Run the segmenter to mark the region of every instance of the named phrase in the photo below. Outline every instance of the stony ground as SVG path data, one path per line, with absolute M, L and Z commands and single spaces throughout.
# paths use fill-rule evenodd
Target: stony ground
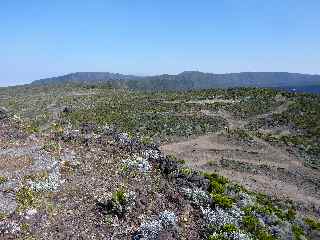
M 2 218 L 0 228 L 2 239 L 13 239 L 27 237 L 38 239 L 131 239 L 142 223 L 158 219 L 162 216 L 164 224 L 168 224 L 168 231 L 156 229 L 154 234 L 158 235 L 163 239 L 177 238 L 178 231 L 174 228 L 179 228 L 179 237 L 193 239 L 200 239 L 200 233 L 199 228 L 202 224 L 199 216 L 184 197 L 177 185 L 162 176 L 160 169 L 151 163 L 151 159 L 157 160 L 161 155 L 154 149 L 132 145 L 125 135 L 104 134 L 97 135 L 92 132 L 82 133 L 75 131 L 67 131 L 61 136 L 26 136 L 14 124 L 6 120 L 1 122 L 1 162 L 6 163 L 1 168 L 1 196 L 0 209 Z
M 304 164 L 305 159 L 295 146 L 271 141 L 248 132 L 248 126 L 260 118 L 266 119 L 275 114 L 281 114 L 288 110 L 288 104 L 283 97 L 274 97 L 279 103 L 273 109 L 245 118 L 238 118 L 224 106 L 238 104 L 241 100 L 218 97 L 198 100 L 172 100 L 171 94 L 164 100 L 161 95 L 142 96 L 120 92 L 114 90 L 84 89 L 61 92 L 56 96 L 49 90 L 39 89 L 40 94 L 36 95 L 34 89 L 24 89 L 24 95 L 18 91 L 8 96 L 3 103 L 6 108 L 0 109 L 0 239 L 195 239 L 320 239 L 319 210 L 319 171 Z M 259 131 L 271 131 L 273 135 L 291 133 L 298 130 L 287 125 L 276 126 L 262 125 Z M 153 134 L 162 131 L 153 141 L 145 133 Z M 111 115 L 112 124 L 100 122 L 102 116 L 108 120 Z M 210 104 L 222 104 L 225 108 L 218 108 Z M 151 113 L 159 117 L 161 122 L 154 118 Z M 26 99 L 30 100 L 29 107 Z

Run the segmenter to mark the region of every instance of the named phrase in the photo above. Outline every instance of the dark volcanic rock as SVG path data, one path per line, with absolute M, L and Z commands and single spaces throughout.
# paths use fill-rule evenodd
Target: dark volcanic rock
M 0 107 L 0 120 L 7 118 L 9 115 L 9 111 L 5 108 L 4 107 Z
M 168 175 L 173 172 L 177 170 L 178 168 L 178 163 L 174 161 L 170 160 L 166 158 L 162 158 L 160 162 L 160 168 L 163 174 Z
M 194 185 L 195 186 L 204 190 L 207 190 L 209 186 L 210 183 L 208 179 L 201 175 L 196 173 L 193 173 L 188 179 L 188 181 L 193 183 Z
M 84 123 L 80 125 L 80 129 L 82 133 L 87 134 L 93 133 L 93 132 L 97 130 L 97 128 L 98 128 L 96 124 L 92 123 Z

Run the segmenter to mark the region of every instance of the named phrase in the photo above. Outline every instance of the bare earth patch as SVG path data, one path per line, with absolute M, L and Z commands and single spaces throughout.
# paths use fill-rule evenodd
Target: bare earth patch
M 0 156 L 0 170 L 6 170 L 10 171 L 15 170 L 20 170 L 23 168 L 32 164 L 32 160 L 31 156 L 26 155 L 22 156 L 15 157 L 6 155 L 2 156 Z
M 320 206 L 319 183 L 319 173 L 315 170 L 310 169 L 303 166 L 303 161 L 297 157 L 286 148 L 273 146 L 259 138 L 252 141 L 244 141 L 228 137 L 223 134 L 213 134 L 173 143 L 168 144 L 161 146 L 161 150 L 168 155 L 174 155 L 179 159 L 186 160 L 188 166 L 194 168 L 201 170 L 217 172 L 243 185 L 249 189 L 255 191 L 260 191 L 272 196 L 283 199 L 289 198 L 298 203 L 302 203 L 306 206 L 312 205 L 314 209 Z

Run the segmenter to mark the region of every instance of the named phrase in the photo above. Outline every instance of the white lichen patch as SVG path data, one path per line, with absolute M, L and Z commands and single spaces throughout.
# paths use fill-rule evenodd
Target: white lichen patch
M 236 240 L 250 240 L 252 239 L 249 233 L 244 232 L 239 229 L 235 231 L 229 232 L 222 232 L 221 234 L 221 228 L 222 228 L 227 225 L 233 225 L 237 228 L 239 228 L 241 224 L 241 220 L 244 215 L 244 214 L 239 208 L 235 207 L 234 207 L 230 209 L 223 209 L 217 206 L 215 209 L 201 207 L 201 210 L 203 214 L 205 220 L 207 224 L 211 229 L 215 231 L 211 236 L 223 237 L 223 239 Z
M 251 240 L 252 238 L 246 233 L 240 231 L 237 231 L 229 233 L 224 233 L 223 236 L 225 239 L 234 240 Z
M 204 218 L 208 225 L 217 226 L 217 227 L 221 227 L 227 224 L 233 224 L 238 227 L 239 227 L 241 218 L 244 214 L 241 210 L 235 207 L 234 207 L 230 209 L 223 209 L 217 206 L 215 209 L 201 207 L 201 210 L 204 216 Z
M 120 133 L 116 135 L 116 139 L 122 144 L 130 144 L 131 142 L 131 138 L 130 138 L 128 133 Z
M 158 238 L 159 234 L 163 229 L 161 222 L 162 221 L 156 220 L 152 220 L 154 221 L 150 221 L 142 223 L 139 229 L 139 231 L 143 237 L 144 239 L 149 240 L 153 240 Z
M 163 227 L 166 229 L 168 229 L 174 226 L 177 222 L 177 218 L 175 214 L 176 213 L 171 212 L 166 210 L 167 211 L 165 211 L 161 213 L 160 212 L 159 218 L 161 222 Z
M 152 149 L 148 149 L 143 152 L 143 156 L 147 159 L 159 160 L 161 156 L 161 153 L 160 155 L 159 151 Z
M 123 163 L 129 171 L 133 170 L 137 170 L 143 173 L 150 171 L 151 167 L 150 163 L 144 158 L 140 156 L 136 155 L 133 155 L 135 156 L 129 158 L 125 160 L 123 160 Z
M 147 220 L 142 223 L 138 230 L 140 238 L 136 238 L 138 239 L 155 240 L 159 238 L 159 234 L 164 230 L 168 230 L 172 229 L 176 226 L 177 222 L 177 217 L 175 213 L 166 210 L 166 211 L 163 212 L 159 214 L 158 219 L 152 220 Z
M 33 191 L 39 192 L 46 191 L 53 192 L 57 190 L 63 182 L 62 178 L 61 177 L 59 166 L 57 163 L 56 165 L 45 180 L 41 181 L 29 181 L 30 187 Z
M 209 202 L 210 197 L 209 196 L 206 192 L 200 189 L 196 188 L 192 189 L 188 188 L 186 188 L 182 189 L 183 192 L 188 199 L 197 206 L 199 207 L 202 206 L 207 206 Z

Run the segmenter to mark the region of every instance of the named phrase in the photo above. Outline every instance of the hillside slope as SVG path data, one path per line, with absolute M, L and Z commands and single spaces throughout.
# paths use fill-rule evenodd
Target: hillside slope
M 127 88 L 137 90 L 144 90 L 148 91 L 161 90 L 181 90 L 200 89 L 219 88 L 242 87 L 284 87 L 315 86 L 320 86 L 320 75 L 315 75 L 280 72 L 250 72 L 223 74 L 215 74 L 190 71 L 174 75 L 147 76 L 143 77 L 109 73 L 88 72 L 68 74 L 64 76 L 39 80 L 33 82 L 34 85 L 49 84 L 74 83 L 99 84 L 104 83 L 109 83 L 114 86 Z
M 0 106 L 3 106 L 0 128 L 0 236 L 4 239 L 193 239 L 225 240 L 256 239 L 318 239 L 320 235 L 319 188 L 320 153 L 319 144 L 319 96 L 306 94 L 295 94 L 265 89 L 238 89 L 179 92 L 143 93 L 120 89 L 96 88 L 76 85 L 56 86 L 26 86 L 0 90 Z M 275 185 L 281 194 L 273 194 L 261 180 L 270 178 L 283 184 Z M 295 196 L 284 191 L 287 186 L 298 186 Z

